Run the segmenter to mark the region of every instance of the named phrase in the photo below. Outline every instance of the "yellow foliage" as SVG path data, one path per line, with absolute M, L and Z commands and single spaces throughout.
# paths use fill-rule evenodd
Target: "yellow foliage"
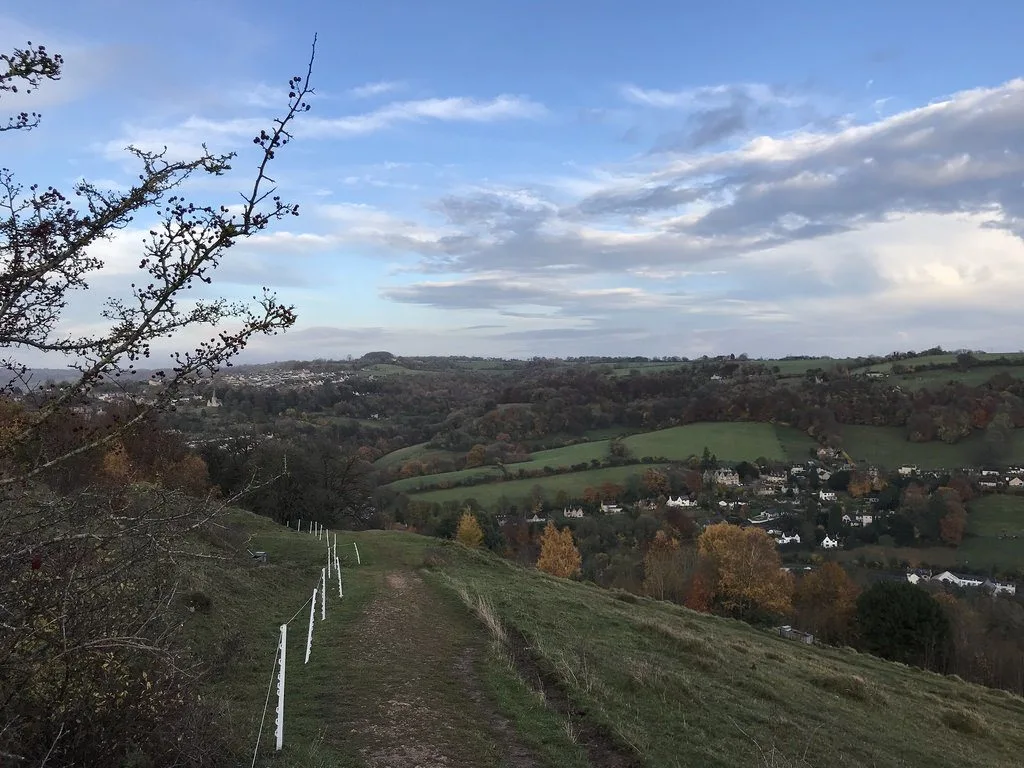
M 123 444 L 116 442 L 105 454 L 103 460 L 102 470 L 108 479 L 115 482 L 125 482 L 131 477 L 132 473 L 131 461 Z
M 790 574 L 781 569 L 781 561 L 775 544 L 765 531 L 755 527 L 743 528 L 725 523 L 707 526 L 697 541 L 700 556 L 708 562 L 714 575 L 710 588 L 713 602 L 729 613 L 742 613 L 753 610 L 787 614 L 791 611 L 793 586 Z
M 581 556 L 574 542 L 570 529 L 566 527 L 559 531 L 555 527 L 553 522 L 549 521 L 541 536 L 541 550 L 537 564 L 538 569 L 552 575 L 564 578 L 570 578 L 575 576 L 579 573 L 581 565 Z
M 471 513 L 467 511 L 462 514 L 459 522 L 456 534 L 456 540 L 465 545 L 472 548 L 478 548 L 482 546 L 483 542 L 483 532 L 475 516 Z

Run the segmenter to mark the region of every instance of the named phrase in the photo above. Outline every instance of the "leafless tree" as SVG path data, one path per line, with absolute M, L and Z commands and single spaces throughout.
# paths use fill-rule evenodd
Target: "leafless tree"
M 192 383 L 224 366 L 256 336 L 283 332 L 295 322 L 295 311 L 266 289 L 250 303 L 192 298 L 193 289 L 210 282 L 231 247 L 298 213 L 298 206 L 282 200 L 268 171 L 278 151 L 292 140 L 291 125 L 309 106 L 312 54 L 304 75 L 289 79 L 284 113 L 253 138 L 257 166 L 238 202 L 196 203 L 185 197 L 186 183 L 204 175 L 228 175 L 237 156 L 204 151 L 192 160 L 174 160 L 165 152 L 126 149 L 139 163 L 138 181 L 127 191 L 109 191 L 83 180 L 66 193 L 53 186 L 22 185 L 9 168 L 0 169 L 0 353 L 13 382 L 0 396 L 0 762 L 6 765 L 212 765 L 211 730 L 193 690 L 195 663 L 178 638 L 182 570 L 173 567 L 180 557 L 217 557 L 217 546 L 209 546 L 208 522 L 232 500 L 195 499 L 177 490 L 130 482 L 119 462 L 125 439 L 152 427 L 152 417 Z M 108 298 L 101 308 L 106 331 L 74 334 L 66 329 L 69 301 L 103 265 L 101 243 L 137 219 L 154 222 L 139 244 L 139 276 L 130 286 L 129 298 Z M 173 355 L 157 395 L 117 417 L 100 420 L 78 413 L 98 384 L 113 381 L 153 354 L 154 345 L 194 328 L 210 328 L 210 340 Z M 32 91 L 61 76 L 63 59 L 33 44 L 0 57 L 0 98 Z M 18 356 L 28 353 L 64 360 L 75 372 L 74 380 L 59 389 L 41 388 Z M 32 130 L 40 124 L 40 115 L 24 111 L 0 122 L 0 132 Z M 74 493 L 58 481 L 64 472 L 77 476 Z

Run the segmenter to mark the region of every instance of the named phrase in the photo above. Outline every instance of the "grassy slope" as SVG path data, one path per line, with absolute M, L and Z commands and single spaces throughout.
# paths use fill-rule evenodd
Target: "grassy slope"
M 910 443 L 905 438 L 905 430 L 901 427 L 879 427 L 852 425 L 843 425 L 842 430 L 843 446 L 855 460 L 863 460 L 889 468 L 895 468 L 902 464 L 916 464 L 923 468 L 959 468 L 975 464 L 982 435 L 977 433 L 951 446 L 936 440 L 926 443 Z M 1005 461 L 1013 463 L 1024 461 L 1024 430 L 1014 430 L 1010 452 Z
M 567 741 L 563 722 L 530 691 L 479 631 L 477 620 L 450 593 L 432 594 L 414 606 L 399 631 L 381 625 L 397 602 L 388 588 L 387 574 L 421 565 L 428 539 L 339 533 L 339 554 L 343 560 L 345 599 L 337 599 L 336 585 L 329 588 L 327 621 L 316 625 L 310 663 L 303 664 L 309 608 L 302 608 L 319 576 L 327 545 L 245 512 L 234 512 L 223 521 L 244 533 L 235 547 L 219 552 L 228 560 L 206 561 L 194 570 L 188 589 L 200 589 L 213 599 L 210 613 L 193 615 L 187 628 L 206 658 L 219 657 L 230 665 L 218 679 L 207 681 L 206 694 L 221 700 L 231 719 L 230 733 L 246 766 L 251 761 L 280 625 L 299 612 L 289 626 L 285 747 L 281 754 L 273 754 L 273 703 L 264 726 L 258 766 L 365 766 L 368 754 L 380 756 L 390 749 L 418 746 L 426 758 L 440 749 L 454 765 L 503 765 L 501 755 L 509 748 L 492 722 L 503 717 L 521 728 L 518 742 L 533 750 L 540 766 L 584 766 L 579 748 Z M 473 653 L 472 679 L 453 674 L 454 661 L 465 653 Z M 270 563 L 257 567 L 243 551 L 246 539 L 250 548 L 268 551 Z M 351 541 L 358 540 L 364 565 L 356 567 Z M 388 705 L 402 706 L 401 718 L 384 715 Z M 399 650 L 386 645 L 393 636 L 410 647 Z M 421 709 L 407 709 L 403 703 L 429 702 Z
M 301 664 L 306 613 L 302 610 L 290 634 L 285 752 L 276 757 L 264 748 L 259 765 L 357 766 L 388 757 L 390 749 L 421 747 L 423 754 L 443 753 L 451 765 L 509 765 L 509 739 L 529 748 L 540 766 L 586 766 L 580 749 L 568 741 L 561 717 L 511 672 L 481 626 L 456 597 L 460 588 L 489 605 L 507 628 L 526 637 L 540 666 L 560 684 L 580 717 L 603 728 L 648 765 L 956 766 L 1013 766 L 1024 748 L 1024 699 L 847 651 L 806 647 L 735 622 L 697 614 L 677 606 L 621 595 L 519 569 L 488 554 L 409 534 L 370 531 L 341 536 L 340 541 L 359 540 L 364 566 L 345 565 L 346 598 L 329 602 L 327 623 L 317 626 L 310 665 Z M 270 553 L 270 565 L 254 566 L 245 561 L 204 563 L 196 575 L 214 600 L 210 614 L 194 616 L 191 629 L 200 642 L 232 659 L 231 674 L 208 690 L 236 713 L 234 730 L 250 755 L 268 680 L 277 624 L 299 608 L 319 567 L 319 545 L 308 538 L 242 512 L 232 522 L 253 534 L 251 544 Z M 453 654 L 468 650 L 478 654 L 476 684 L 452 672 Z M 404 601 L 387 587 L 396 578 L 424 585 Z M 495 710 L 505 718 L 512 735 L 493 728 Z
M 553 497 L 558 491 L 563 490 L 571 497 L 579 497 L 587 487 L 597 487 L 606 482 L 622 483 L 632 475 L 639 475 L 652 465 L 629 465 L 618 467 L 612 467 L 538 478 L 531 478 L 463 487 L 426 491 L 409 495 L 415 500 L 442 503 L 446 501 L 473 498 L 486 507 L 497 503 L 502 496 L 512 500 L 521 500 L 529 497 L 534 486 L 538 485 L 544 488 L 549 497 Z
M 735 622 L 697 614 L 667 603 L 615 599 L 613 593 L 520 570 L 486 556 L 472 557 L 450 546 L 451 558 L 444 571 L 456 582 L 489 601 L 502 620 L 522 633 L 589 716 L 616 733 L 621 741 L 634 746 L 651 766 L 809 765 L 814 766 L 1018 766 L 1024 738 L 1019 726 L 1024 714 L 1024 699 L 844 650 L 807 647 Z
M 957 552 L 958 562 L 983 568 L 1009 569 L 1016 568 L 1024 569 L 1024 497 L 1009 495 L 990 495 L 969 502 L 968 532 Z M 999 538 L 1001 533 L 1016 534 L 1019 538 Z

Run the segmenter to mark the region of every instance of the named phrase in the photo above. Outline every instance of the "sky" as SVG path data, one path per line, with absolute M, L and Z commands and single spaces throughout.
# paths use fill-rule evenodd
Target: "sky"
M 933 347 L 1016 351 L 1024 347 L 1024 71 L 1018 51 L 1024 3 L 733 1 L 703 4 L 645 0 L 371 2 L 187 0 L 172 3 L 85 0 L 22 5 L 0 12 L 0 49 L 40 42 L 66 58 L 64 78 L 27 97 L 0 99 L 0 115 L 30 107 L 43 113 L 43 124 L 30 134 L 3 134 L 0 161 L 23 179 L 66 188 L 82 177 L 115 190 L 128 187 L 139 171 L 123 148 L 166 149 L 172 158 L 192 157 L 204 141 L 214 150 L 240 152 L 231 175 L 192 182 L 183 191 L 196 201 L 233 203 L 255 167 L 252 138 L 285 104 L 288 77 L 302 73 L 317 33 L 312 105 L 271 170 L 281 194 L 302 212 L 229 251 L 207 292 L 244 300 L 268 285 L 297 310 L 298 322 L 286 335 L 254 341 L 242 359 L 249 362 L 357 356 L 376 349 L 401 355 L 566 356 L 589 355 L 856 355 Z M 148 223 L 141 219 L 93 251 L 106 265 L 67 309 L 64 327 L 73 332 L 102 329 L 102 297 L 127 295 Z M 210 333 L 199 329 L 173 341 L 181 349 Z

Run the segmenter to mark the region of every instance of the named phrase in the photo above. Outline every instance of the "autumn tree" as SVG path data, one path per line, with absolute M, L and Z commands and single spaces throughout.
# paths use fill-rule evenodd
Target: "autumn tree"
M 939 532 L 941 540 L 946 544 L 955 547 L 961 543 L 967 527 L 967 510 L 958 492 L 950 487 L 940 487 L 933 495 L 934 502 L 938 507 L 938 513 L 942 515 L 939 520 Z
M 660 600 L 684 601 L 686 594 L 686 587 L 696 560 L 692 545 L 684 548 L 677 539 L 660 529 L 651 542 L 644 557 L 644 579 L 643 588 L 645 593 Z
M 707 569 L 711 605 L 725 614 L 743 618 L 754 618 L 768 614 L 786 614 L 792 610 L 792 580 L 788 572 L 781 569 L 781 561 L 774 541 L 761 529 L 754 527 L 745 528 L 721 523 L 706 527 L 698 539 L 698 552 Z
M 644 473 L 642 477 L 642 485 L 646 493 L 653 496 L 663 495 L 667 495 L 669 491 L 669 484 L 667 476 L 660 470 L 653 468 L 649 468 Z
M 821 641 L 832 644 L 842 644 L 848 642 L 852 634 L 856 613 L 856 600 L 860 590 L 839 563 L 827 562 L 817 569 L 802 576 L 795 585 L 793 601 L 798 626 L 813 633 Z
M 475 444 L 466 455 L 466 468 L 474 468 L 484 465 L 486 461 L 486 447 L 481 444 Z
M 467 547 L 476 548 L 481 547 L 485 536 L 475 515 L 468 511 L 464 511 L 459 520 L 458 526 L 455 539 Z
M 266 290 L 252 304 L 217 298 L 210 288 L 218 266 L 231 259 L 230 249 L 299 211 L 279 196 L 268 173 L 277 154 L 291 141 L 292 122 L 309 107 L 311 61 L 304 77 L 292 77 L 283 93 L 284 111 L 252 137 L 252 174 L 239 197 L 189 199 L 185 193 L 214 194 L 204 177 L 229 177 L 236 154 L 216 154 L 203 149 L 190 159 L 176 159 L 163 152 L 127 149 L 138 169 L 133 183 L 121 189 L 106 189 L 82 179 L 65 192 L 49 184 L 23 184 L 10 169 L 0 169 L 0 345 L 8 372 L 26 407 L 13 418 L 4 419 L 0 455 L 0 740 L 3 761 L 21 765 L 110 765 L 191 766 L 234 762 L 215 750 L 224 743 L 210 707 L 196 695 L 193 661 L 179 636 L 182 562 L 193 556 L 191 533 L 205 529 L 207 537 L 219 535 L 206 524 L 238 495 L 216 505 L 192 499 L 178 490 L 132 484 L 134 458 L 122 451 L 138 428 L 201 378 L 210 377 L 257 336 L 279 334 L 295 322 L 295 311 Z M 132 223 L 143 228 L 137 243 L 137 276 L 127 278 L 120 297 L 93 297 L 97 318 L 71 323 L 65 308 L 104 266 L 102 246 Z M 114 384 L 143 360 L 154 366 L 160 343 L 180 346 L 157 374 L 163 384 L 145 404 L 117 418 L 103 419 L 77 414 L 100 384 Z M 20 98 L 61 77 L 64 61 L 43 47 L 30 45 L 0 56 L 0 103 L 16 92 Z M 59 387 L 40 387 L 19 358 L 28 353 L 75 370 L 75 378 Z M 75 493 L 64 492 L 67 468 L 94 461 L 101 474 L 130 481 L 110 484 L 79 471 Z M 0 133 L 32 130 L 41 119 L 37 113 L 21 112 L 0 123 Z M 190 348 L 181 337 L 188 330 L 207 340 Z M 199 465 L 182 468 L 198 476 Z
M 573 539 L 571 530 L 566 526 L 560 532 L 550 520 L 544 530 L 541 537 L 541 548 L 537 563 L 537 569 L 562 578 L 572 578 L 579 573 L 581 565 L 581 557 Z

